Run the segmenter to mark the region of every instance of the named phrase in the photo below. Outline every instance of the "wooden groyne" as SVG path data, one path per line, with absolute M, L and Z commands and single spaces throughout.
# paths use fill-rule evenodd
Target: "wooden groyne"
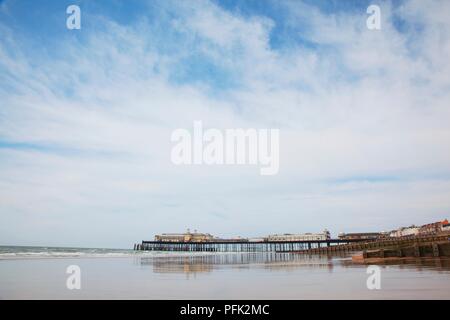
M 327 247 L 319 247 L 298 251 L 299 253 L 314 254 L 325 254 L 346 253 L 358 251 L 370 250 L 389 249 L 398 250 L 404 247 L 413 247 L 433 243 L 448 242 L 449 236 L 448 234 L 443 234 L 441 235 L 436 235 L 416 237 L 408 237 L 396 239 L 392 239 L 392 238 L 375 240 L 358 242 L 343 244 Z
M 354 255 L 351 260 L 356 263 L 373 264 L 397 261 L 402 259 L 419 258 L 441 258 L 450 257 L 450 240 L 445 242 L 437 242 L 422 244 L 417 243 L 412 246 L 400 247 L 392 249 L 365 250 L 360 254 Z

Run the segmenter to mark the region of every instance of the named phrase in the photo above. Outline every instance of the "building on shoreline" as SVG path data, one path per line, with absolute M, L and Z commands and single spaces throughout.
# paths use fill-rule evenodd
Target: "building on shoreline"
M 443 232 L 450 232 L 450 225 L 448 222 L 447 224 L 443 224 L 442 229 Z
M 443 227 L 444 225 L 448 225 L 449 223 L 447 219 L 445 219 L 445 220 L 428 224 L 421 226 L 419 230 L 419 234 L 424 235 L 426 235 L 435 234 L 443 231 Z
M 214 238 L 214 241 L 221 242 L 248 242 L 249 240 L 248 238 L 244 238 L 239 236 L 232 238 Z
M 170 242 L 207 242 L 212 241 L 215 239 L 211 234 L 207 233 L 198 233 L 195 229 L 193 233 L 192 234 L 188 228 L 187 232 L 183 233 L 163 233 L 154 237 L 155 241 Z
M 447 219 L 445 220 L 427 224 L 418 227 L 418 226 L 403 227 L 396 230 L 390 232 L 389 236 L 394 238 L 403 237 L 414 236 L 429 235 L 433 235 L 448 230 L 450 228 L 446 227 L 449 223 Z
M 367 232 L 365 233 L 339 233 L 338 238 L 342 240 L 355 240 L 364 239 L 371 240 L 376 239 L 385 238 L 387 234 L 384 232 Z
M 370 240 L 384 239 L 389 238 L 412 237 L 419 236 L 434 235 L 447 230 L 450 231 L 449 223 L 447 219 L 445 220 L 424 225 L 418 226 L 413 225 L 408 227 L 402 227 L 392 231 L 388 232 L 378 232 L 356 233 L 339 233 L 338 238 L 342 240 L 348 239 L 349 240 L 363 239 Z
M 330 236 L 330 232 L 329 231 L 325 229 L 322 233 L 315 233 L 293 234 L 278 234 L 270 235 L 264 238 L 263 237 L 264 241 L 304 241 L 323 240 L 327 240 L 331 238 Z
M 390 232 L 389 236 L 394 238 L 399 237 L 411 236 L 415 236 L 419 235 L 420 231 L 420 228 L 415 226 L 411 226 L 409 227 L 403 227 L 396 230 Z

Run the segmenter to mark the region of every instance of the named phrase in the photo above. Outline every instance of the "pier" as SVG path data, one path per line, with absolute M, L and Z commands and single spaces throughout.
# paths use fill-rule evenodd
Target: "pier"
M 142 241 L 142 243 L 134 245 L 134 250 L 155 251 L 176 251 L 199 252 L 296 252 L 306 250 L 325 248 L 329 248 L 333 246 L 368 241 L 361 239 L 327 239 L 325 240 L 314 240 L 292 241 L 263 241 L 259 242 L 241 241 L 208 241 L 202 242 L 148 241 Z

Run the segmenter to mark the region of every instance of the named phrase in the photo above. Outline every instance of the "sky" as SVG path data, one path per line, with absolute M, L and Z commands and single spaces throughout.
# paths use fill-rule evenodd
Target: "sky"
M 188 228 L 222 237 L 241 236 L 254 237 L 277 233 L 319 232 L 328 228 L 334 237 L 340 232 L 388 231 L 402 226 L 419 225 L 450 217 L 450 2 L 414 0 L 395 1 L 229 0 L 164 1 L 152 0 L 30 1 L 4 0 L 0 2 L 0 245 L 32 245 L 130 248 L 134 244 L 162 232 L 183 232 Z M 262 176 L 255 166 L 210 165 L 176 166 L 171 161 L 171 133 L 178 128 L 192 128 L 194 120 L 201 120 L 205 127 L 221 129 L 234 128 L 280 129 L 280 165 L 278 175 Z M 369 30 L 366 25 L 368 5 L 375 4 L 381 8 L 381 30 Z M 66 29 L 67 7 L 74 4 L 81 8 L 81 30 Z

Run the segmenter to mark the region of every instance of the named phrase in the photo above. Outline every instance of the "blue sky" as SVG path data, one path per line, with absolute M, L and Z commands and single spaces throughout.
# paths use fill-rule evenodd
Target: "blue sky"
M 447 1 L 376 1 L 381 8 L 382 28 L 376 31 L 366 29 L 367 9 L 372 1 L 135 1 L 26 1 L 0 0 L 0 244 L 127 247 L 156 233 L 195 229 L 221 236 L 259 236 L 271 233 L 316 232 L 328 227 L 335 236 L 338 232 L 386 230 L 448 218 L 450 206 L 450 135 L 449 80 L 450 24 L 445 14 L 450 9 Z M 202 120 L 205 126 L 217 128 L 280 128 L 280 173 L 266 178 L 254 167 L 176 167 L 170 162 L 171 132 L 178 128 L 192 128 L 193 120 Z M 66 29 L 66 8 L 73 3 L 81 7 L 82 30 Z

